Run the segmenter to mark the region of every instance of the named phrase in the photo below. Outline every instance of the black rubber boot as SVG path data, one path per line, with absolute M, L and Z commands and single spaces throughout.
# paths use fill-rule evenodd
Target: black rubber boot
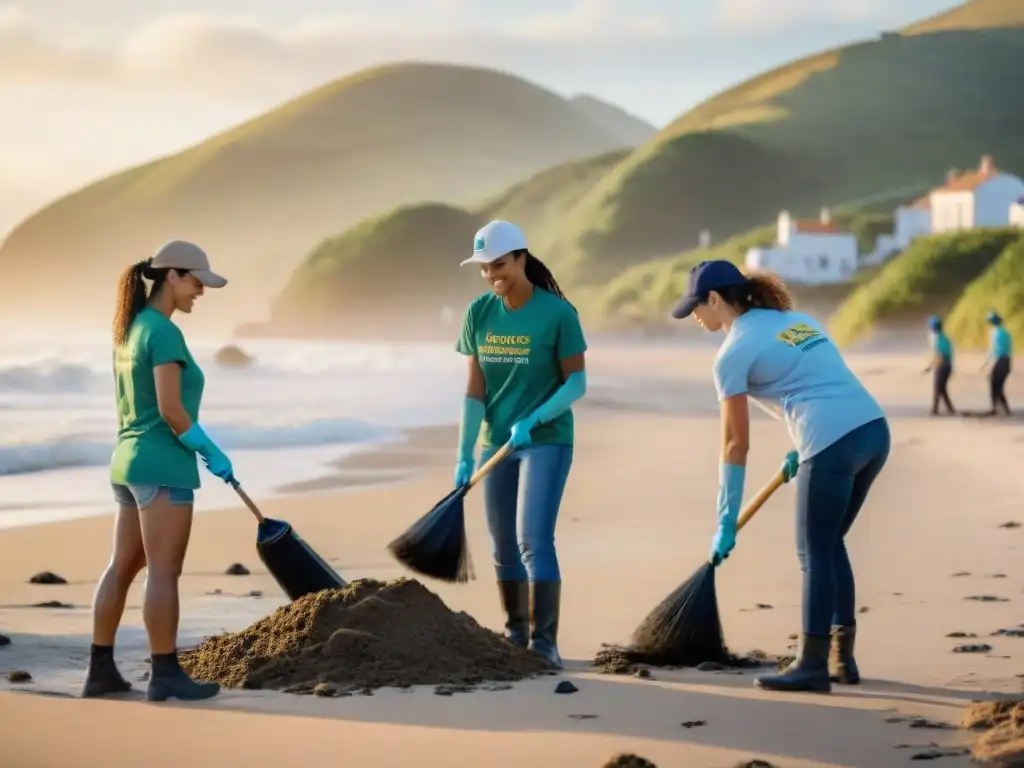
M 220 685 L 215 682 L 196 682 L 180 667 L 176 653 L 152 655 L 152 671 L 146 695 L 147 701 L 165 701 L 171 698 L 183 701 L 193 701 L 211 698 L 219 693 Z
M 837 683 L 849 685 L 857 685 L 860 681 L 859 671 L 853 654 L 856 634 L 856 625 L 838 625 L 832 627 L 830 662 L 830 681 Z
M 545 657 L 555 668 L 562 669 L 562 661 L 557 646 L 560 610 L 560 581 L 532 581 L 532 593 L 533 603 L 532 610 L 531 649 Z
M 529 606 L 530 596 L 529 583 L 525 581 L 499 581 L 498 584 L 503 608 L 506 618 L 505 626 L 510 643 L 526 648 L 529 642 Z
M 130 683 L 123 678 L 118 669 L 114 659 L 112 646 L 100 646 L 92 645 L 89 663 L 84 684 L 81 693 L 82 698 L 89 698 L 124 693 L 130 691 L 132 687 Z
M 830 637 L 826 635 L 821 636 L 804 634 L 796 658 L 782 674 L 760 677 L 755 680 L 756 686 L 769 690 L 782 691 L 801 691 L 826 693 L 831 691 L 831 684 L 829 678 L 828 663 L 830 647 Z

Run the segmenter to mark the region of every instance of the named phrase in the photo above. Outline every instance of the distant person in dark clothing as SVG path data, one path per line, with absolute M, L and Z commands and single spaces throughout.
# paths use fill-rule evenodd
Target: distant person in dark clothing
M 989 355 L 982 366 L 982 370 L 991 362 L 993 363 L 989 375 L 991 406 L 990 415 L 997 415 L 1000 409 L 1009 417 L 1011 412 L 1004 390 L 1006 381 L 1011 371 L 1012 351 L 1012 336 L 1003 325 L 1002 318 L 993 311 L 988 314 L 987 321 L 992 327 Z
M 933 372 L 933 395 L 931 415 L 938 416 L 940 402 L 945 404 L 946 409 L 949 414 L 957 413 L 948 394 L 948 383 L 953 371 L 952 362 L 953 355 L 952 344 L 943 331 L 941 318 L 932 315 L 928 322 L 930 330 L 930 339 L 933 355 L 931 362 L 925 369 L 924 373 Z

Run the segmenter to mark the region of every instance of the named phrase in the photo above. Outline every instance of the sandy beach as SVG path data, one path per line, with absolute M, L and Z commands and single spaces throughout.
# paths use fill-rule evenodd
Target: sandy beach
M 666 766 L 728 766 L 757 758 L 776 766 L 903 766 L 915 755 L 937 750 L 944 766 L 970 765 L 971 734 L 957 728 L 915 727 L 914 718 L 956 725 L 970 700 L 1024 692 L 1024 637 L 992 634 L 1022 624 L 1024 526 L 1021 492 L 1024 461 L 1024 419 L 929 418 L 930 384 L 921 354 L 850 354 L 848 360 L 891 415 L 893 454 L 848 541 L 858 579 L 860 687 L 835 686 L 831 695 L 773 694 L 752 687 L 753 673 L 653 669 L 651 680 L 601 673 L 590 664 L 602 643 L 623 643 L 650 609 L 703 562 L 714 526 L 720 424 L 709 370 L 715 348 L 687 349 L 667 343 L 597 348 L 588 359 L 594 378 L 604 377 L 576 411 L 578 443 L 556 537 L 564 580 L 560 642 L 565 671 L 517 683 L 510 690 L 434 695 L 433 687 L 330 699 L 265 691 L 231 690 L 198 705 L 143 703 L 147 652 L 141 617 L 142 576 L 133 587 L 115 652 L 121 669 L 136 687 L 124 700 L 77 701 L 89 645 L 91 593 L 110 553 L 111 517 L 95 517 L 0 531 L 0 631 L 12 641 L 0 649 L 0 671 L 26 670 L 31 682 L 0 682 L 0 764 L 14 768 L 62 766 L 221 766 L 229 758 L 254 767 L 330 759 L 347 766 L 600 766 L 615 753 L 629 752 Z M 404 574 L 384 546 L 450 490 L 455 433 L 448 427 L 413 431 L 408 442 L 345 458 L 334 473 L 296 486 L 292 495 L 259 502 L 266 515 L 286 519 L 347 578 L 393 579 Z M 794 544 L 793 487 L 783 486 L 742 533 L 735 553 L 718 574 L 718 597 L 728 642 L 733 651 L 784 654 L 799 627 L 800 571 Z M 197 515 L 182 582 L 182 647 L 223 631 L 239 631 L 287 602 L 255 554 L 253 517 L 242 507 Z M 451 607 L 498 631 L 502 622 L 479 492 L 467 497 L 467 521 L 477 579 L 461 586 L 424 581 Z M 790 444 L 785 428 L 755 411 L 746 496 L 751 497 L 778 467 Z M 986 408 L 986 379 L 973 371 L 981 360 L 963 354 L 950 391 L 958 408 Z M 1011 404 L 1024 414 L 1024 376 L 1015 372 L 1006 391 Z M 58 573 L 68 584 L 29 585 L 29 577 L 43 570 Z M 226 576 L 223 571 L 237 561 L 249 567 L 251 576 Z M 554 695 L 555 684 L 567 679 L 579 689 L 573 695 Z M 984 652 L 954 652 L 954 646 L 974 643 L 992 646 Z M 49 600 L 71 607 L 34 607 Z

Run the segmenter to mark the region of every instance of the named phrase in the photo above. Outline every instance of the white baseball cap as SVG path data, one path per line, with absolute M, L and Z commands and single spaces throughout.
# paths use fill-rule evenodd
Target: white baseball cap
M 513 251 L 527 249 L 527 243 L 525 234 L 521 228 L 514 224 L 501 220 L 493 220 L 483 227 L 475 234 L 473 255 L 461 262 L 461 266 L 472 262 L 483 263 L 490 263 Z
M 204 286 L 210 288 L 222 288 L 228 283 L 227 279 L 211 270 L 209 258 L 203 249 L 191 242 L 180 240 L 171 240 L 162 245 L 151 259 L 150 266 L 155 269 L 170 268 L 181 270 L 187 270 Z

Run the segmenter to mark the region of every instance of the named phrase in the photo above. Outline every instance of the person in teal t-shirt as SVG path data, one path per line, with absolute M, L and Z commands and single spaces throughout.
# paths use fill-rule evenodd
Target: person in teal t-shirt
M 1000 409 L 1008 416 L 1012 415 L 1008 401 L 1005 394 L 1005 384 L 1012 370 L 1012 337 L 1003 324 L 1002 319 L 996 312 L 992 311 L 987 315 L 987 321 L 992 327 L 989 353 L 981 368 L 985 368 L 991 361 L 992 365 L 989 376 L 991 407 L 990 415 L 996 415 Z
M 952 374 L 953 347 L 950 341 L 943 331 L 941 318 L 932 315 L 928 322 L 930 333 L 930 342 L 933 354 L 932 360 L 924 370 L 924 374 L 933 371 L 933 399 L 931 415 L 938 416 L 940 403 L 944 403 L 949 414 L 957 414 L 948 393 L 948 382 Z
M 561 578 L 554 542 L 556 521 L 573 456 L 575 438 L 572 406 L 586 391 L 585 353 L 587 346 L 577 312 L 566 299 L 547 267 L 529 251 L 525 235 L 519 227 L 506 221 L 492 221 L 476 233 L 473 255 L 461 263 L 477 263 L 491 290 L 475 299 L 466 310 L 457 351 L 469 357 L 468 385 L 463 408 L 455 483 L 458 488 L 470 480 L 474 467 L 473 452 L 482 429 L 481 466 L 502 446 L 510 443 L 514 451 L 484 478 L 484 498 L 496 572 L 510 641 L 543 654 L 554 667 L 562 666 L 557 647 Z
M 175 311 L 189 312 L 206 288 L 222 288 L 228 281 L 212 271 L 205 251 L 187 241 L 169 241 L 151 258 L 126 268 L 120 280 L 114 324 L 113 374 L 118 427 L 109 473 L 117 508 L 113 555 L 97 587 L 93 604 L 93 639 L 82 697 L 93 697 L 126 692 L 130 687 L 114 664 L 113 645 L 131 583 L 144 566 L 147 570 L 143 615 L 149 640 L 152 666 L 146 696 L 147 700 L 199 700 L 218 694 L 219 684 L 194 682 L 178 664 L 176 640 L 179 614 L 178 582 L 191 533 L 194 491 L 200 486 L 196 455 L 200 455 L 210 472 L 226 482 L 234 482 L 231 463 L 200 426 L 199 414 L 205 379 L 172 316 Z M 148 296 L 144 279 L 152 282 Z

